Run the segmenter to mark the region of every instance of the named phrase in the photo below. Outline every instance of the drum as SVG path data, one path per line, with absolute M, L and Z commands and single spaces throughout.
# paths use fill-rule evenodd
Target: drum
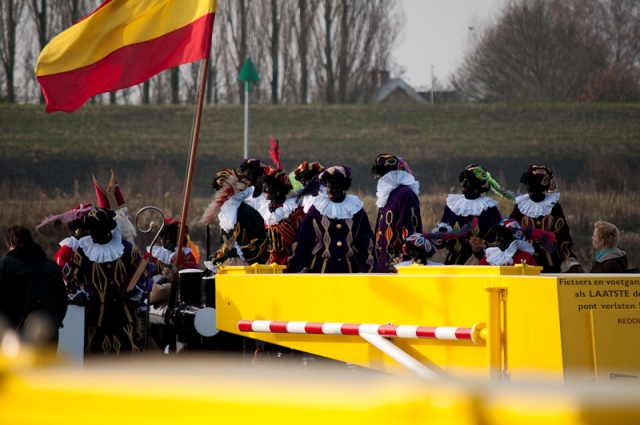
M 201 293 L 201 281 L 203 273 L 203 270 L 197 269 L 184 269 L 179 271 L 179 276 L 180 302 L 192 304 L 200 306 L 202 304 Z
M 210 307 L 215 308 L 215 294 L 216 290 L 215 283 L 215 275 L 213 276 L 209 276 L 201 278 L 201 299 L 203 307 Z

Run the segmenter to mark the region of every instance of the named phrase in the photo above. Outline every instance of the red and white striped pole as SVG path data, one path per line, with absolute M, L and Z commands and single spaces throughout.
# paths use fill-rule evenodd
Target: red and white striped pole
M 353 324 L 329 322 L 309 322 L 254 320 L 240 320 L 238 324 L 238 329 L 243 332 L 282 333 L 299 334 L 351 335 L 360 335 L 364 333 L 370 335 L 378 335 L 384 337 L 407 338 L 418 338 L 444 340 L 468 340 L 473 342 L 477 345 L 485 345 L 485 339 L 484 335 L 485 323 L 479 323 L 470 328 L 452 327 L 441 327 L 394 325 L 364 324 Z

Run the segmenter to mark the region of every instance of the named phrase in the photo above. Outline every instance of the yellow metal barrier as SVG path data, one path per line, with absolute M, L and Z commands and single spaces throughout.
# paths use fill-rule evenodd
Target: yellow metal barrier
M 539 267 L 521 266 L 498 267 L 488 266 L 408 266 L 399 268 L 398 274 L 362 274 L 340 275 L 322 274 L 234 275 L 221 273 L 217 277 L 217 328 L 241 335 L 237 324 L 242 320 L 256 320 L 355 323 L 386 323 L 396 325 L 434 325 L 451 327 L 486 322 L 486 349 L 464 341 L 454 342 L 395 338 L 393 344 L 443 377 L 495 379 L 508 379 L 517 382 L 533 379 L 562 383 L 600 381 L 623 375 L 640 376 L 639 340 L 636 336 L 640 328 L 640 278 L 627 275 L 541 275 Z M 247 336 L 302 351 L 383 371 L 404 375 L 408 372 L 391 358 L 356 336 L 273 334 L 249 332 Z

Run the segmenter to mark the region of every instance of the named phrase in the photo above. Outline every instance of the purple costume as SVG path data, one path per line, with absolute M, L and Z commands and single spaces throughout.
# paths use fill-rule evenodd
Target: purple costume
M 494 242 L 494 236 L 489 234 L 492 227 L 500 222 L 502 218 L 501 214 L 496 206 L 491 206 L 484 210 L 478 215 L 478 226 L 473 229 L 471 236 L 475 236 L 485 240 L 485 242 L 490 243 Z M 449 246 L 447 246 L 448 252 L 445 262 L 446 265 L 461 265 L 465 263 L 473 253 L 468 237 L 463 237 L 456 240 Z M 447 206 L 445 206 L 441 221 L 451 225 L 454 231 L 458 231 L 464 225 L 472 222 L 474 215 L 461 216 L 456 214 Z
M 403 253 L 403 247 L 406 237 L 415 233 L 422 233 L 422 224 L 419 201 L 417 196 L 409 186 L 402 185 L 390 192 L 388 199 L 384 207 L 379 208 L 376 225 L 376 244 L 378 255 L 378 262 L 376 271 L 380 273 L 390 273 L 387 263 L 391 256 L 402 256 L 403 261 L 410 260 L 409 256 Z
M 374 235 L 367 214 L 362 208 L 351 217 L 346 219 L 330 218 L 322 214 L 312 205 L 302 222 L 292 248 L 293 253 L 288 262 L 288 272 L 299 272 L 306 267 L 313 273 L 364 273 L 373 271 L 375 265 L 374 248 Z

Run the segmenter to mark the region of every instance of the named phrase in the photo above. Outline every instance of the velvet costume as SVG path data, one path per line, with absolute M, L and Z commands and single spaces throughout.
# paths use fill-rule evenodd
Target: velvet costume
M 269 256 L 266 264 L 276 263 L 280 265 L 287 265 L 287 258 L 291 255 L 292 247 L 294 241 L 305 214 L 302 206 L 297 206 L 294 210 L 284 217 L 274 217 L 283 207 L 279 208 L 265 220 L 265 226 L 267 234 L 266 250 Z
M 446 204 L 440 221 L 449 224 L 457 233 L 463 225 L 467 224 L 471 225 L 474 217 L 478 218 L 478 226 L 472 230 L 471 236 L 479 237 L 489 244 L 495 242 L 495 237 L 490 231 L 492 227 L 500 222 L 502 217 L 497 207 L 497 202 L 485 197 L 485 201 L 492 201 L 496 204 L 481 211 L 479 215 L 458 215 Z M 468 237 L 463 237 L 458 239 L 449 246 L 447 246 L 448 252 L 445 262 L 446 265 L 463 265 L 470 258 L 473 253 Z M 464 195 L 449 195 L 450 196 L 461 197 Z M 473 202 L 478 200 L 467 200 Z
M 69 283 L 68 289 L 71 294 L 81 291 L 87 292 L 89 296 L 89 301 L 86 307 L 85 318 L 85 353 L 113 353 L 118 354 L 139 352 L 135 327 L 137 302 L 131 300 L 126 293 L 126 289 L 129 279 L 133 274 L 140 260 L 137 250 L 126 240 L 120 241 L 124 248 L 121 256 L 111 261 L 100 262 L 91 260 L 83 248 L 82 239 L 92 239 L 88 236 L 81 239 L 81 244 L 75 253 L 70 271 L 67 277 Z M 145 275 L 137 285 L 144 287 Z
M 350 218 L 330 218 L 326 215 L 321 214 L 317 207 L 319 202 L 326 201 L 326 195 L 319 195 L 302 221 L 292 248 L 292 254 L 288 262 L 288 272 L 300 272 L 306 267 L 313 273 L 365 273 L 373 271 L 375 266 L 374 237 L 366 212 L 361 208 Z M 357 197 L 348 194 L 346 202 Z
M 521 210 L 526 210 L 521 204 L 526 201 L 531 202 L 529 195 L 521 195 L 516 198 L 516 203 L 510 217 L 518 221 L 522 228 L 529 228 L 532 230 L 541 229 L 547 232 L 553 232 L 555 235 L 555 252 L 549 253 L 544 250 L 538 243 L 532 242 L 535 250 L 534 256 L 539 266 L 543 267 L 542 273 L 560 273 L 561 269 L 560 267 L 563 261 L 571 257 L 575 257 L 572 251 L 573 242 L 570 233 L 569 227 L 566 221 L 561 205 L 557 200 L 560 194 L 547 194 L 544 199 L 555 198 L 553 205 L 550 211 L 546 211 L 534 216 L 524 214 Z
M 403 253 L 403 247 L 406 237 L 415 233 L 422 233 L 422 222 L 418 197 L 410 187 L 405 185 L 401 185 L 391 191 L 384 206 L 379 208 L 376 223 L 376 244 L 378 259 L 376 271 L 380 273 L 390 273 L 387 263 L 391 256 L 402 256 L 403 261 L 410 260 L 409 256 Z M 396 171 L 400 173 L 410 174 L 403 171 Z
M 263 218 L 257 210 L 243 202 L 237 207 L 237 220 L 231 229 L 224 230 L 221 226 L 221 247 L 224 243 L 224 238 L 230 239 L 235 236 L 236 242 L 240 247 L 245 260 L 250 264 L 257 263 L 265 264 L 267 259 L 266 246 L 266 231 Z M 220 248 L 213 257 L 211 261 L 215 264 L 219 264 L 227 259 L 222 248 Z

